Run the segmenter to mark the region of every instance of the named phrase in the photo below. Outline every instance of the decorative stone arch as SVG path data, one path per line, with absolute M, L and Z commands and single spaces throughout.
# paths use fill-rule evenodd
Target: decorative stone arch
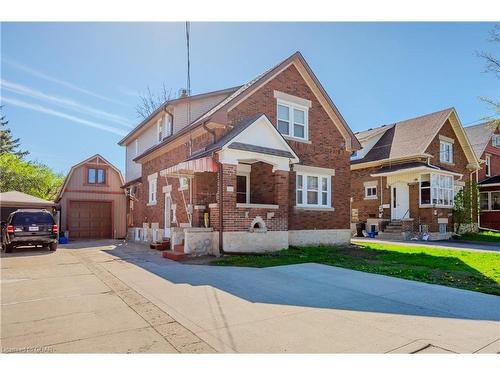
M 264 221 L 261 216 L 256 216 L 252 221 L 249 228 L 249 231 L 255 233 L 266 233 L 267 231 L 267 227 Z

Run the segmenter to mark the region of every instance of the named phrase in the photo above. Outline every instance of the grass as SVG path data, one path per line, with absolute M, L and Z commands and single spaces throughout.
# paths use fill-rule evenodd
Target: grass
M 467 233 L 463 234 L 460 236 L 460 240 L 473 241 L 495 242 L 496 242 L 500 243 L 500 232 L 486 231 L 481 231 L 477 233 Z
M 257 255 L 227 255 L 211 262 L 212 265 L 227 266 L 264 267 L 305 263 L 317 263 L 407 279 L 449 286 L 492 294 L 500 295 L 500 254 L 493 253 L 464 251 L 412 246 L 365 243 L 364 244 L 341 247 L 314 247 L 290 248 L 276 253 Z

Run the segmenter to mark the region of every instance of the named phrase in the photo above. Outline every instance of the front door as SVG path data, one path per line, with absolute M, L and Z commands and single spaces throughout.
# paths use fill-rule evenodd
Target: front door
M 164 218 L 164 237 L 166 238 L 170 238 L 171 236 L 171 229 L 170 231 L 171 223 L 171 200 L 170 193 L 165 193 L 165 197 Z
M 405 218 L 409 218 L 409 188 L 407 183 L 396 183 L 391 186 L 391 220 L 399 220 Z

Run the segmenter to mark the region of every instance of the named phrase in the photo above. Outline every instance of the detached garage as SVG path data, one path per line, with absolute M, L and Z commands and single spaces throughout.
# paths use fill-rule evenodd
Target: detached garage
M 125 191 L 121 187 L 124 183 L 121 173 L 118 169 L 99 155 L 95 155 L 72 167 L 64 183 L 57 200 L 61 208 L 61 228 L 70 240 L 85 239 L 120 238 L 126 238 L 126 198 Z

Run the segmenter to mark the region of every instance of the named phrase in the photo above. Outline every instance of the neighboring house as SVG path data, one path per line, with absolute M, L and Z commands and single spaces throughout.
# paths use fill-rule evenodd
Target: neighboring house
M 126 238 L 126 199 L 125 190 L 121 187 L 124 183 L 123 178 L 119 170 L 100 155 L 94 155 L 71 168 L 65 180 L 56 200 L 60 205 L 61 213 L 61 228 L 70 239 L 120 238 Z
M 476 155 L 481 162 L 481 168 L 477 174 L 477 180 L 479 184 L 480 198 L 480 227 L 485 228 L 500 230 L 500 127 L 491 122 L 481 124 L 465 128 L 465 130 L 469 138 Z
M 479 162 L 473 151 L 456 112 L 452 107 L 441 111 L 361 132 L 356 134 L 363 148 L 351 155 L 352 203 L 352 215 L 351 219 L 353 223 L 366 223 L 368 231 L 381 231 L 380 238 L 406 238 L 414 236 L 418 232 L 429 233 L 431 239 L 446 238 L 453 232 L 452 213 L 455 192 L 474 178 L 473 172 L 479 168 Z
M 302 56 L 297 52 L 268 71 L 240 87 L 168 101 L 118 143 L 127 149 L 126 187 L 129 195 L 129 235 L 136 240 L 150 241 L 168 237 L 174 246 L 184 242 L 184 252 L 216 252 L 220 249 L 230 252 L 257 252 L 277 250 L 293 245 L 328 243 L 347 243 L 350 237 L 349 208 L 350 175 L 349 158 L 352 151 L 360 148 L 359 143 Z
M 56 212 L 56 203 L 36 197 L 31 195 L 16 191 L 9 191 L 7 192 L 0 192 L 0 201 L 1 217 L 1 221 L 6 221 L 9 215 L 13 212 L 19 209 L 45 209 L 55 214 Z

